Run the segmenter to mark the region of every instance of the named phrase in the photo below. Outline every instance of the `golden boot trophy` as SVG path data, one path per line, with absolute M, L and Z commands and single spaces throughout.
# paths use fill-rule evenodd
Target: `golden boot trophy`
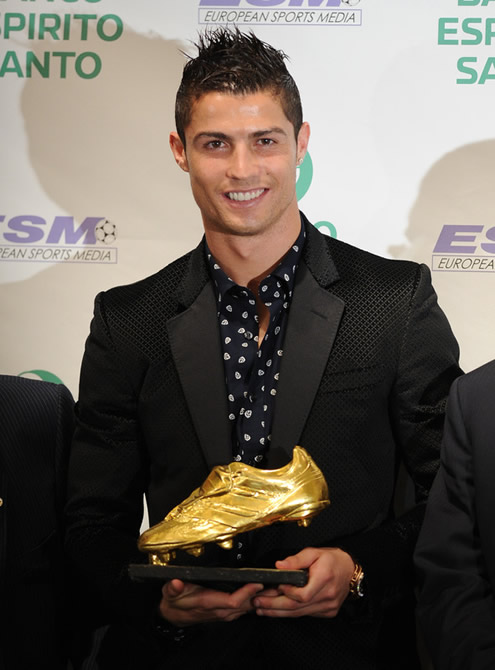
M 139 539 L 138 546 L 140 550 L 149 554 L 149 561 L 154 565 L 166 565 L 174 558 L 176 549 L 182 549 L 196 556 L 201 554 L 205 543 L 214 542 L 226 549 L 232 548 L 233 538 L 238 534 L 278 522 L 295 521 L 300 525 L 307 526 L 312 518 L 330 504 L 327 485 L 322 473 L 304 448 L 295 446 L 292 461 L 277 470 L 262 470 L 240 462 L 215 467 L 201 486 L 167 515 L 164 520 L 144 532 Z

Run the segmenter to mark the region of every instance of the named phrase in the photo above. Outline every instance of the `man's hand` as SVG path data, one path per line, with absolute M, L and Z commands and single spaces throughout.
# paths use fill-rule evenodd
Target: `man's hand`
M 162 597 L 159 608 L 161 616 L 175 626 L 184 627 L 194 624 L 216 621 L 233 621 L 254 608 L 252 601 L 255 595 L 263 589 L 261 584 L 247 584 L 232 593 L 227 593 L 184 582 L 174 578 L 162 587 Z
M 298 617 L 302 616 L 335 617 L 338 613 L 342 604 L 348 595 L 350 582 L 354 569 L 354 562 L 350 555 L 340 549 L 334 548 L 307 548 L 296 554 L 276 563 L 276 568 L 292 570 L 309 568 L 309 581 L 304 587 L 298 587 L 287 585 L 281 585 L 276 589 L 269 589 L 256 596 L 254 600 L 257 615 L 276 617 Z

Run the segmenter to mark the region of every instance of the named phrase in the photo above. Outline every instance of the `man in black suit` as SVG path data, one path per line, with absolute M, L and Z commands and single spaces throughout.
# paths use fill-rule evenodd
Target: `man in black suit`
M 457 345 L 432 289 L 428 268 L 413 263 L 386 260 L 321 235 L 298 210 L 295 188 L 296 167 L 305 158 L 310 128 L 303 120 L 298 90 L 284 63 L 284 55 L 253 36 L 221 29 L 200 38 L 198 57 L 187 62 L 176 100 L 176 126 L 169 140 L 178 166 L 189 174 L 193 194 L 201 212 L 206 235 L 197 248 L 148 279 L 98 295 L 82 367 L 77 429 L 71 457 L 68 548 L 83 572 L 97 584 L 126 633 L 119 638 L 116 625 L 111 627 L 99 661 L 108 668 L 120 652 L 120 667 L 137 668 L 146 656 L 147 667 L 256 668 L 391 668 L 418 668 L 414 647 L 412 556 L 427 494 L 437 466 L 445 399 L 452 380 L 459 374 Z M 152 526 L 204 481 L 211 467 L 237 460 L 267 468 L 275 467 L 277 454 L 289 459 L 296 443 L 306 448 L 326 475 L 332 504 L 305 529 L 285 522 L 240 537 L 231 552 L 209 545 L 197 564 L 309 569 L 308 586 L 261 590 L 261 585 L 249 584 L 230 594 L 177 580 L 151 591 L 126 579 L 126 564 L 141 560 L 136 548 L 145 492 Z M 417 505 L 398 518 L 391 512 L 401 460 L 414 480 Z
M 0 375 L 0 669 L 5 670 L 55 670 L 67 667 L 69 632 L 74 620 L 67 616 L 65 593 L 65 564 L 63 556 L 62 522 L 66 493 L 66 480 L 69 448 L 74 425 L 73 398 L 65 386 L 23 378 Z
M 495 420 L 494 416 L 495 382 L 495 360 L 455 381 L 449 397 L 446 425 L 441 454 L 441 465 L 430 494 L 424 524 L 418 542 L 415 558 L 420 578 L 419 614 L 426 641 L 438 670 L 492 670 L 495 666 L 495 527 L 493 521 L 493 511 L 495 507 Z

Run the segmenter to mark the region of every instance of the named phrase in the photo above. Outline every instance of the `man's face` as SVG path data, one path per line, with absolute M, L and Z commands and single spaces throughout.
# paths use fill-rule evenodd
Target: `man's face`
M 179 166 L 189 173 L 193 195 L 201 211 L 205 230 L 232 235 L 249 236 L 260 234 L 272 229 L 298 231 L 299 220 L 295 186 L 297 161 L 303 159 L 309 138 L 309 125 L 303 124 L 296 143 L 293 126 L 284 114 L 279 99 L 268 92 L 261 91 L 253 94 L 236 95 L 215 92 L 206 93 L 193 104 L 190 123 L 185 130 L 186 149 L 175 132 L 171 134 L 170 141 L 172 150 Z

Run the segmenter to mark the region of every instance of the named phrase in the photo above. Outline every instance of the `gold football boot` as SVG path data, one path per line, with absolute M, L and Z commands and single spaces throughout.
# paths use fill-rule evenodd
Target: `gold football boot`
M 309 525 L 310 519 L 330 504 L 327 485 L 322 473 L 304 448 L 295 446 L 291 463 L 275 470 L 262 470 L 240 462 L 233 462 L 227 465 L 214 467 L 204 483 L 166 516 L 164 520 L 142 533 L 138 542 L 139 550 L 149 553 L 150 564 L 165 565 L 174 558 L 176 549 L 182 549 L 196 556 L 202 554 L 204 543 L 215 542 L 224 549 L 232 549 L 232 538 L 238 534 L 272 524 L 279 521 L 294 521 L 303 526 Z

